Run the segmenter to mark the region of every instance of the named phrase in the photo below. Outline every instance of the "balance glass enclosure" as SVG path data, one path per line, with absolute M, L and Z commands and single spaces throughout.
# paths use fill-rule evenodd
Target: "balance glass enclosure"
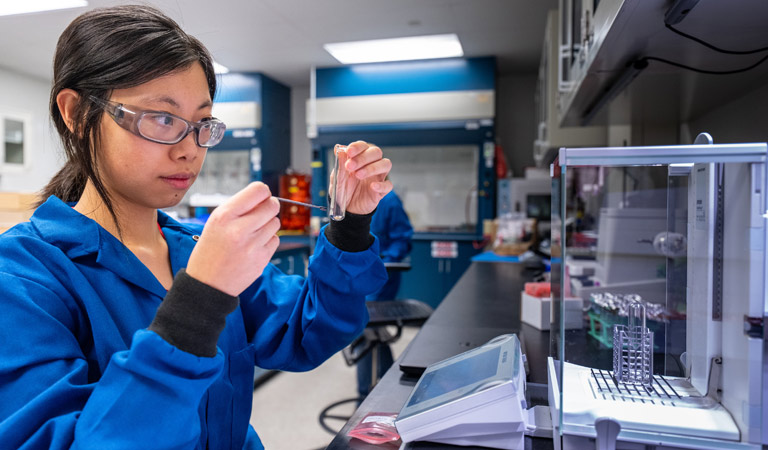
M 553 165 L 552 248 L 553 321 L 549 367 L 550 404 L 556 439 L 566 448 L 576 448 L 597 437 L 596 426 L 617 438 L 616 448 L 638 448 L 642 443 L 670 448 L 759 448 L 765 439 L 766 419 L 763 415 L 765 347 L 762 325 L 766 312 L 766 143 L 713 145 L 708 135 L 701 135 L 697 145 L 683 146 L 560 149 L 558 161 Z

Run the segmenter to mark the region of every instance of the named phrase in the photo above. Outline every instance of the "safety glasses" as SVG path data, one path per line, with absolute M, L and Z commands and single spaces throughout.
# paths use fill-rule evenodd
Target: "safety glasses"
M 221 121 L 214 118 L 205 119 L 199 122 L 191 122 L 173 114 L 161 111 L 144 110 L 125 104 L 100 99 L 94 96 L 89 96 L 90 100 L 104 109 L 106 113 L 110 115 L 119 126 L 134 134 L 152 142 L 171 145 L 181 142 L 194 129 L 196 144 L 201 147 L 208 148 L 216 146 L 223 138 L 227 126 Z

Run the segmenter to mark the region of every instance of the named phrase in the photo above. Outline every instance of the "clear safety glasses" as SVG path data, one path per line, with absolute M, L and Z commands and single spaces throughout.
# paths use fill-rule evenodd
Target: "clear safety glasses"
M 119 126 L 138 136 L 156 143 L 171 145 L 181 142 L 194 129 L 197 146 L 209 148 L 218 144 L 224 136 L 226 125 L 220 120 L 213 118 L 205 119 L 199 122 L 191 122 L 173 114 L 161 111 L 144 110 L 117 102 L 103 100 L 93 96 L 89 96 L 90 100 L 104 109 L 114 120 Z

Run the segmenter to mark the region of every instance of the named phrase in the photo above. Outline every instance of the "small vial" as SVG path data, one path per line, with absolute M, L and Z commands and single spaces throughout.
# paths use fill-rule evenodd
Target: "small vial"
M 347 147 L 337 144 L 334 149 L 335 157 L 334 169 L 331 174 L 331 182 L 329 192 L 329 216 L 331 220 L 340 221 L 344 219 L 349 193 L 347 187 L 349 177 L 349 173 L 345 168 L 345 164 L 348 159 L 347 151 Z
M 642 330 L 642 331 L 646 330 L 646 313 L 644 304 L 640 302 L 635 300 L 636 301 L 631 301 L 627 307 L 628 319 L 628 326 L 631 331 L 638 329 Z

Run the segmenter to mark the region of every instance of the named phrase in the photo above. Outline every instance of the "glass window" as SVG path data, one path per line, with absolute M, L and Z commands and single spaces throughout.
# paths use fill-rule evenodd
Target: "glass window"
M 186 198 L 189 199 L 194 193 L 233 195 L 248 185 L 251 179 L 249 150 L 209 150 L 206 156 L 206 160 L 196 181 L 188 192 Z
M 395 190 L 402 201 L 415 231 L 424 232 L 472 232 L 476 229 L 477 219 L 477 191 L 479 147 L 474 145 L 448 145 L 446 146 L 394 146 L 383 148 L 384 154 L 393 162 L 393 169 L 390 175 Z
M 8 118 L 4 118 L 4 164 L 24 165 L 24 142 L 25 138 L 24 129 L 24 122 L 20 120 Z

